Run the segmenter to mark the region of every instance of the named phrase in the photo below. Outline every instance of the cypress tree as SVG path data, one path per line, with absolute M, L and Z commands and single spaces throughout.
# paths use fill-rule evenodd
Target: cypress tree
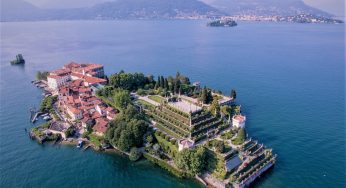
M 207 103 L 208 105 L 211 101 L 212 103 L 213 98 L 211 90 L 208 90 L 207 95 Z
M 202 91 L 201 97 L 200 98 L 200 102 L 201 100 L 203 104 L 207 104 L 207 96 L 208 92 L 206 86 L 205 86 Z
M 160 87 L 163 88 L 164 88 L 164 81 L 165 83 L 164 78 L 162 75 L 160 78 Z
M 158 76 L 157 83 L 158 87 L 157 88 L 161 87 L 161 83 L 160 76 Z
M 230 97 L 233 98 L 234 101 L 236 98 L 236 92 L 233 88 L 231 91 Z
M 179 93 L 180 83 L 180 81 L 179 80 L 175 80 L 174 88 L 174 92 L 177 93 Z
M 164 88 L 168 90 L 169 88 L 169 86 L 167 78 L 165 78 L 164 81 Z

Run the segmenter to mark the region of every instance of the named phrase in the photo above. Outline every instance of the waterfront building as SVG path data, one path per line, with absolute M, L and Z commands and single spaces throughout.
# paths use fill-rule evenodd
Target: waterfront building
M 71 63 L 64 65 L 63 68 L 51 71 L 47 79 L 49 88 L 53 90 L 58 96 L 58 107 L 67 120 L 78 122 L 77 124 L 80 125 L 80 121 L 83 128 L 88 129 L 87 125 L 91 125 L 94 132 L 98 135 L 103 135 L 107 130 L 109 121 L 115 118 L 117 111 L 103 102 L 103 101 L 96 97 L 93 88 L 99 88 L 107 83 L 107 80 L 103 79 L 104 75 L 103 65 L 95 64 L 80 64 L 72 62 Z
M 47 79 L 48 87 L 54 90 L 55 90 L 67 83 L 70 79 L 71 78 L 67 75 L 59 76 L 61 75 L 50 75 L 46 77 L 48 78 Z
M 104 75 L 104 70 L 103 65 L 97 64 L 80 64 L 73 62 L 70 63 L 65 65 L 64 64 L 63 68 L 52 71 L 51 71 L 47 77 L 48 87 L 53 90 L 57 90 L 60 87 L 64 85 L 68 82 L 72 80 L 83 80 L 86 87 L 87 86 L 92 86 L 96 87 L 100 85 L 105 85 L 107 82 L 107 80 L 103 79 Z
M 232 122 L 232 126 L 234 127 L 241 128 L 245 128 L 246 116 L 239 115 L 235 115 L 234 117 L 233 115 Z

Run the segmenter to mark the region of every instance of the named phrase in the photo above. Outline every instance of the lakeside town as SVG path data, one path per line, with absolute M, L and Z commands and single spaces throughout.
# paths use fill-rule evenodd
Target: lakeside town
M 95 150 L 108 151 L 116 150 L 128 155 L 130 160 L 136 161 L 143 157 L 179 177 L 195 178 L 205 185 L 215 187 L 246 187 L 275 164 L 276 156 L 271 149 L 248 136 L 245 129 L 246 125 L 246 116 L 242 113 L 240 105 L 236 103 L 237 93 L 233 88 L 228 96 L 203 85 L 198 82 L 191 83 L 189 78 L 179 73 L 168 77 L 160 76 L 156 79 L 151 75 L 146 76 L 141 73 L 125 73 L 123 70 L 108 77 L 104 74 L 104 66 L 99 64 L 81 64 L 73 62 L 64 65 L 61 69 L 37 73 L 37 80 L 33 82 L 36 86 L 42 88 L 44 97 L 39 110 L 32 110 L 31 122 L 36 122 L 40 117 L 47 122 L 33 128 L 30 132 L 30 136 L 41 143 L 52 141 L 56 143 L 76 145 L 80 149 L 94 148 Z
M 343 21 L 338 19 L 310 14 L 299 14 L 290 16 L 270 15 L 261 15 L 241 14 L 239 15 L 226 16 L 222 18 L 225 19 L 230 19 L 238 21 L 259 21 L 276 22 L 280 22 L 301 23 L 306 23 L 325 24 L 340 24 L 344 23 Z

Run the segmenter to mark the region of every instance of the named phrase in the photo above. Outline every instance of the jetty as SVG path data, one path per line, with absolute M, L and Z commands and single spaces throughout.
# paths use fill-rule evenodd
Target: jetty
M 32 116 L 31 122 L 34 123 L 36 122 L 39 115 L 43 113 L 41 112 L 36 112 L 33 117 Z

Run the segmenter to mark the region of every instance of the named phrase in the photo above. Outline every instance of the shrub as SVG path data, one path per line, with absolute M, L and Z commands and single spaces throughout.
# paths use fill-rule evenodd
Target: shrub
M 82 138 L 89 138 L 89 135 L 90 133 L 86 131 L 84 131 L 82 135 Z
M 137 92 L 138 95 L 142 96 L 146 95 L 146 91 L 142 89 L 138 89 Z
M 164 169 L 168 171 L 176 176 L 180 178 L 187 177 L 188 177 L 188 173 L 187 175 L 186 173 L 175 168 L 174 168 L 165 161 L 160 159 L 158 159 L 146 153 L 144 153 L 143 156 L 150 161 Z
M 139 148 L 134 147 L 132 149 L 131 147 L 129 158 L 131 161 L 136 161 L 142 156 L 142 152 L 137 149 Z
M 146 139 L 147 143 L 149 143 L 149 144 L 153 142 L 153 136 L 151 134 L 147 136 Z
M 70 137 L 74 135 L 75 134 L 75 130 L 71 125 L 65 132 L 66 137 Z

